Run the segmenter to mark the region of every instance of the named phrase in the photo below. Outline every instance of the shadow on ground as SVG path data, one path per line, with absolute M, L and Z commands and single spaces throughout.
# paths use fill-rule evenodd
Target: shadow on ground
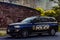
M 31 36 L 24 38 L 18 37 L 14 38 L 10 37 L 3 38 L 6 39 L 25 39 L 36 38 L 49 38 L 47 37 L 51 38 L 55 38 L 59 36 L 57 35 L 53 36 L 45 35 L 33 35 L 35 36 Z

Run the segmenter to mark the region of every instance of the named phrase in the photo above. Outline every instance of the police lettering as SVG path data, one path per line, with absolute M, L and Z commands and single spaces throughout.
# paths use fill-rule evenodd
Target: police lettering
M 49 29 L 49 25 L 35 25 L 37 26 L 33 26 L 33 30 L 40 30 L 45 29 Z

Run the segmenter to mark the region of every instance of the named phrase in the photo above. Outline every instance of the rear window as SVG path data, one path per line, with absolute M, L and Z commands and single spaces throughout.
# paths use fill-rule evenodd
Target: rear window
M 56 22 L 56 19 L 50 18 L 40 18 L 40 22 Z
M 56 22 L 56 19 L 50 18 L 49 17 L 49 22 Z

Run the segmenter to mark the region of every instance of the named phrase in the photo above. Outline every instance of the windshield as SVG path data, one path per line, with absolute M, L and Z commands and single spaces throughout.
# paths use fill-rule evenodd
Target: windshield
M 25 23 L 30 23 L 36 18 L 34 17 L 29 17 L 31 18 L 27 18 L 20 22 Z

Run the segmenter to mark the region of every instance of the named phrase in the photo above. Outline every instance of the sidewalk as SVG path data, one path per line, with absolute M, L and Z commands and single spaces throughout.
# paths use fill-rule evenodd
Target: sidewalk
M 1 30 L 0 28 L 0 36 L 6 36 L 7 34 L 5 29 Z

